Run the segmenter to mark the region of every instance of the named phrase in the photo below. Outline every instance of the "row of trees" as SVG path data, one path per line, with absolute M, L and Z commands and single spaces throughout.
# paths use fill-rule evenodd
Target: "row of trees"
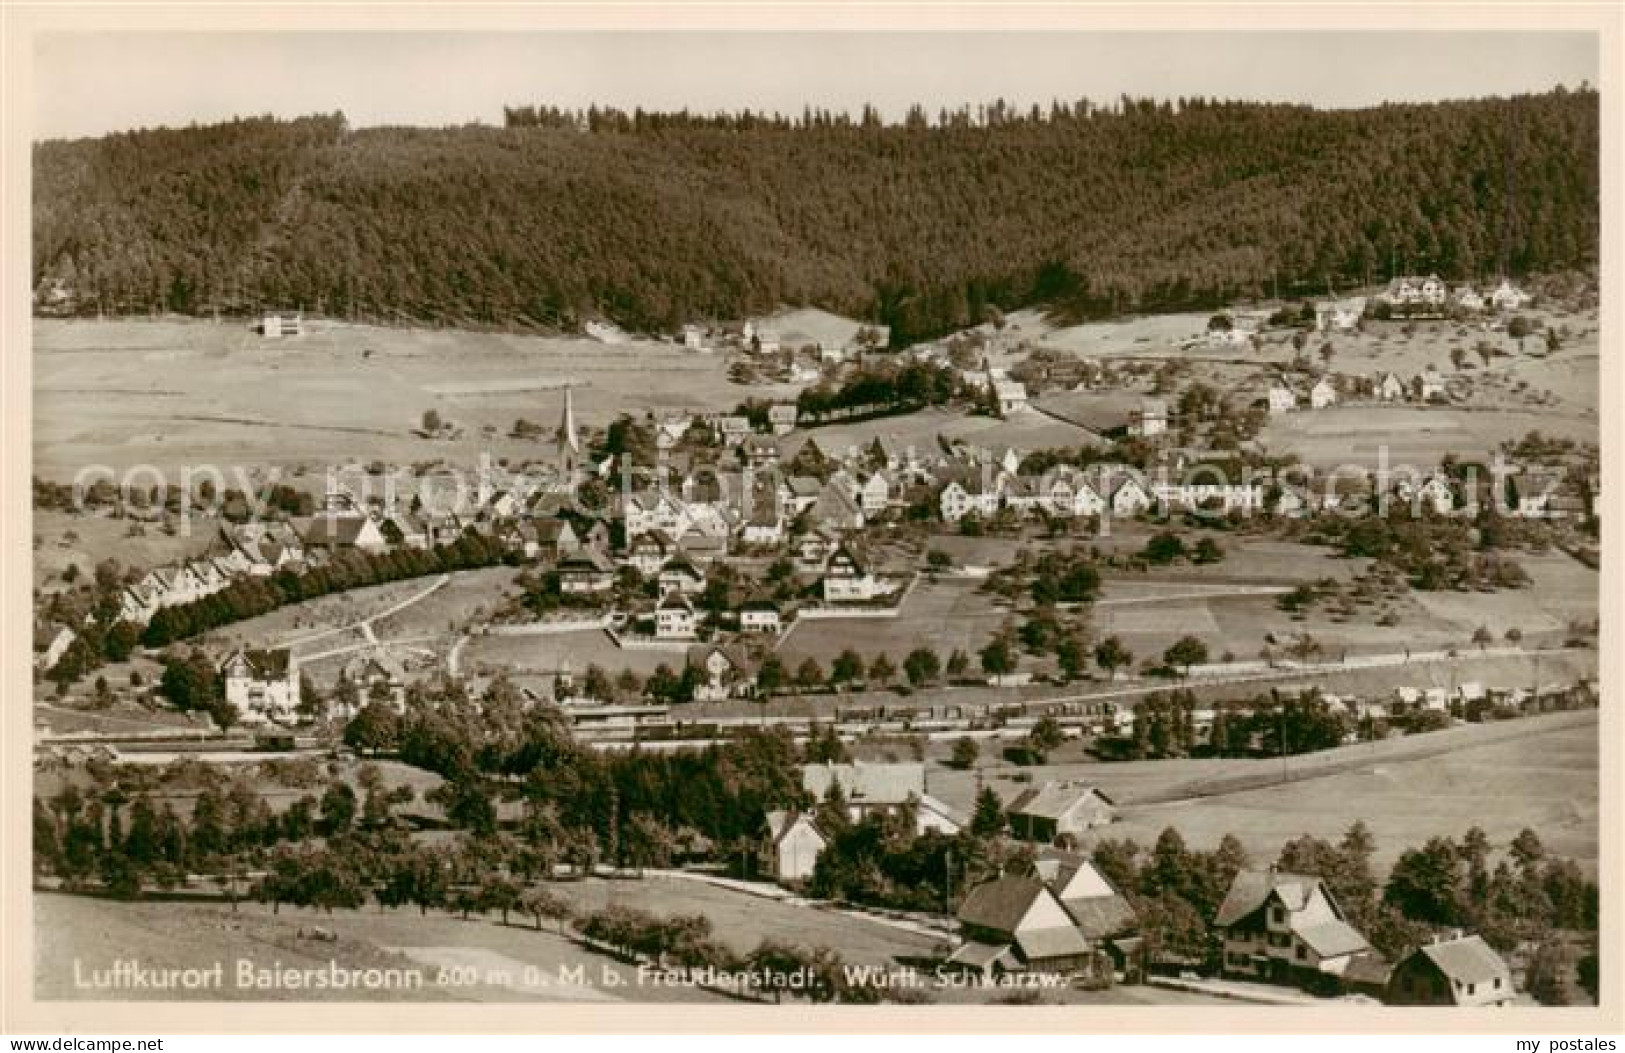
M 511 551 L 496 538 L 469 530 L 449 544 L 426 550 L 405 548 L 372 554 L 353 549 L 335 551 L 327 561 L 302 571 L 283 570 L 267 578 L 241 578 L 223 590 L 193 602 L 160 609 L 152 616 L 141 635 L 141 642 L 148 647 L 159 648 L 288 605 L 354 589 L 417 577 L 496 565 L 513 559 Z

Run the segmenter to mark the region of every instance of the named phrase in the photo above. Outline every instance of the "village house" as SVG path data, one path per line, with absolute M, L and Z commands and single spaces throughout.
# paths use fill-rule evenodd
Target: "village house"
M 1007 417 L 1025 411 L 1028 406 L 1028 393 L 1023 383 L 1012 379 L 999 379 L 992 381 L 993 394 L 1000 414 Z
M 1373 396 L 1381 401 L 1402 401 L 1406 398 L 1407 392 L 1406 385 L 1392 371 L 1386 371 L 1373 381 Z
M 1551 499 L 1561 476 L 1558 470 L 1543 471 L 1532 469 L 1507 476 L 1506 481 L 1506 507 L 1512 515 L 1522 518 L 1549 518 L 1551 513 Z
M 704 327 L 694 324 L 684 324 L 681 330 L 681 342 L 686 349 L 694 351 L 705 351 L 709 350 L 706 331 Z
M 1392 306 L 1417 307 L 1439 307 L 1445 303 L 1448 293 L 1445 283 L 1435 274 L 1424 277 L 1406 276 L 1393 278 L 1382 295 L 1383 299 Z
M 405 511 L 395 510 L 381 517 L 378 522 L 380 532 L 391 547 L 427 550 L 432 546 L 428 523 L 423 517 Z
M 67 627 L 38 623 L 34 626 L 33 643 L 33 669 L 42 672 L 48 672 L 55 667 L 65 654 L 76 638 L 74 633 Z
M 803 790 L 818 802 L 830 800 L 832 788 L 836 788 L 852 822 L 860 822 L 872 813 L 894 814 L 906 808 L 914 810 L 916 834 L 933 830 L 948 835 L 957 834 L 964 823 L 945 804 L 927 792 L 925 766 L 921 763 L 871 763 L 856 761 L 851 763 L 816 763 L 803 765 Z
M 777 330 L 766 328 L 757 328 L 747 339 L 757 354 L 766 355 L 778 355 L 782 348 L 782 340 Z
M 1099 788 L 1059 780 L 1021 791 L 1008 805 L 1006 811 L 1013 835 L 1019 839 L 1044 844 L 1055 844 L 1063 838 L 1074 845 L 1086 831 L 1112 822 L 1115 817 L 1114 803 Z
M 823 487 L 823 483 L 814 476 L 790 476 L 781 480 L 778 495 L 781 507 L 787 517 L 795 518 L 814 506 Z
M 666 562 L 659 572 L 658 578 L 660 590 L 664 593 L 675 592 L 685 595 L 697 594 L 705 589 L 706 576 L 686 554 L 680 552 Z
M 1272 414 L 1291 412 L 1297 408 L 1299 403 L 1299 395 L 1283 381 L 1279 379 L 1272 383 L 1267 392 L 1267 399 L 1268 411 Z
M 814 384 L 818 382 L 822 375 L 820 368 L 815 364 L 797 359 L 790 364 L 787 374 L 788 382 L 796 384 Z
M 1082 518 L 1101 515 L 1105 509 L 1105 502 L 1083 474 L 1075 469 L 1063 468 L 1053 473 L 1040 487 L 1044 505 L 1053 515 Z
M 862 529 L 866 520 L 863 510 L 847 487 L 832 478 L 822 488 L 816 501 L 807 513 L 811 521 L 824 529 L 842 533 Z
M 1455 490 L 1449 478 L 1443 472 L 1434 472 L 1419 483 L 1408 477 L 1402 477 L 1395 482 L 1394 489 L 1395 495 L 1401 500 L 1409 503 L 1418 510 L 1428 509 L 1438 516 L 1451 513 L 1455 506 Z
M 531 519 L 536 533 L 537 557 L 555 561 L 576 553 L 581 547 L 581 541 L 576 532 L 574 527 L 568 520 L 556 518 Z
M 766 814 L 767 833 L 763 862 L 766 870 L 780 883 L 794 883 L 806 881 L 812 876 L 819 856 L 827 846 L 828 841 L 818 829 L 811 814 L 798 811 L 773 810 Z
M 1155 483 L 1150 490 L 1160 512 L 1167 514 L 1179 511 L 1215 511 L 1227 514 L 1234 512 L 1250 513 L 1262 510 L 1265 498 L 1264 487 L 1259 484 L 1198 483 Z
M 1454 301 L 1457 307 L 1463 310 L 1474 312 L 1482 311 L 1486 304 L 1485 298 L 1470 284 L 1465 284 L 1458 288 L 1454 295 Z
M 1102 481 L 1095 488 L 1106 495 L 1106 505 L 1114 516 L 1133 517 L 1148 511 L 1154 505 L 1152 495 L 1134 470 L 1121 465 L 1096 465 L 1096 477 Z
M 353 549 L 370 554 L 384 552 L 388 547 L 388 543 L 377 523 L 363 513 L 322 512 L 310 517 L 302 531 L 302 538 L 305 549 L 332 550 Z
M 1420 401 L 1427 402 L 1443 401 L 1447 396 L 1444 378 L 1431 364 L 1412 380 L 1412 396 Z
M 750 698 L 756 694 L 756 671 L 758 664 L 743 650 L 737 647 L 718 645 L 706 645 L 690 649 L 687 659 L 688 664 L 700 672 L 700 680 L 694 688 L 694 702 L 715 702 L 738 698 Z
M 1003 501 L 1003 487 L 985 471 L 971 469 L 958 472 L 943 488 L 938 498 L 939 512 L 944 522 L 955 523 L 973 513 L 986 520 L 997 513 Z
M 893 482 L 884 470 L 874 472 L 859 485 L 857 492 L 858 503 L 867 520 L 872 520 L 882 515 L 889 506 L 893 490 Z
M 258 329 L 262 337 L 271 339 L 303 335 L 302 314 L 289 315 L 266 311 L 261 317 Z
M 383 647 L 370 649 L 352 658 L 343 666 L 341 675 L 356 687 L 360 701 L 364 705 L 370 701 L 386 701 L 399 712 L 405 712 L 405 671 L 401 664 Z
M 246 724 L 270 722 L 286 723 L 294 720 L 300 701 L 300 677 L 290 649 L 283 648 L 272 650 L 235 650 L 220 665 L 225 702 L 233 708 L 240 722 Z
M 785 535 L 785 518 L 781 509 L 776 502 L 765 502 L 757 505 L 741 529 L 741 539 L 744 544 L 754 546 L 776 546 L 783 542 Z
M 1153 438 L 1168 432 L 1169 415 L 1166 401 L 1159 399 L 1146 399 L 1131 415 L 1127 430 L 1130 435 L 1143 438 Z
M 666 593 L 655 610 L 655 634 L 657 638 L 665 640 L 692 639 L 696 637 L 698 629 L 698 621 L 695 608 L 682 591 L 673 590 Z
M 1338 389 L 1329 376 L 1321 376 L 1311 389 L 1309 397 L 1311 409 L 1322 409 L 1335 405 L 1338 400 Z
M 1336 301 L 1326 301 L 1315 304 L 1315 327 L 1318 332 L 1349 331 L 1356 329 L 1365 313 L 1366 300 L 1362 297 Z
M 283 522 L 252 521 L 240 524 L 224 523 L 221 527 L 221 535 L 230 551 L 240 554 L 245 562 L 247 573 L 260 577 L 269 576 L 277 571 L 300 562 L 303 558 L 302 546 L 297 533 L 290 524 Z
M 1241 870 L 1236 876 L 1214 920 L 1223 945 L 1222 970 L 1228 976 L 1316 988 L 1333 985 L 1355 955 L 1370 949 L 1367 939 L 1348 924 L 1341 908 L 1318 877 L 1273 870 Z
M 723 415 L 716 418 L 713 423 L 713 428 L 716 439 L 727 446 L 739 446 L 751 435 L 751 429 L 749 418 L 739 415 Z
M 560 592 L 571 595 L 585 595 L 606 592 L 614 586 L 616 571 L 614 564 L 601 552 L 593 547 L 584 549 L 560 561 L 558 567 Z
M 778 605 L 770 601 L 761 600 L 745 602 L 739 610 L 740 631 L 750 633 L 763 633 L 777 635 L 782 632 L 782 618 Z
M 1004 973 L 1035 972 L 1068 976 L 1099 971 L 1098 958 L 1058 898 L 1038 878 L 1008 874 L 977 886 L 967 895 L 957 914 L 962 942 L 947 959 L 947 964 L 990 979 Z
M 1458 932 L 1444 937 L 1435 937 L 1399 961 L 1390 975 L 1384 1000 L 1387 1004 L 1401 1006 L 1499 1006 L 1512 1004 L 1515 997 L 1510 970 L 1506 962 L 1478 935 L 1465 935 Z
M 1104 948 L 1111 956 L 1115 965 L 1131 976 L 1137 973 L 1140 958 L 1139 919 L 1133 906 L 1085 854 L 1048 847 L 1038 849 L 1034 862 L 1034 874 L 1061 902 L 1080 932 L 1092 946 Z
M 839 539 L 833 534 L 816 527 L 794 538 L 793 544 L 793 558 L 797 570 L 806 573 L 822 573 L 827 565 L 831 556 L 839 546 Z
M 772 436 L 764 435 L 751 435 L 741 444 L 741 451 L 745 462 L 752 471 L 766 471 L 777 467 L 780 459 L 780 452 L 778 444 Z
M 672 536 L 677 536 L 687 530 L 691 521 L 691 515 L 684 502 L 663 486 L 655 490 L 648 490 L 628 495 L 623 503 L 623 514 L 627 536 L 633 537 L 656 530 L 663 531 Z
M 798 407 L 793 403 L 775 403 L 768 408 L 768 418 L 770 429 L 774 435 L 781 436 L 795 429 L 798 419 Z
M 822 585 L 822 596 L 827 603 L 857 602 L 869 602 L 883 591 L 879 582 L 863 560 L 858 557 L 849 546 L 841 545 L 829 558 L 825 567 Z
M 633 538 L 622 561 L 626 565 L 634 567 L 645 577 L 656 576 L 665 564 L 678 550 L 676 543 L 664 530 L 655 529 L 641 533 Z
M 1508 279 L 1503 278 L 1496 288 L 1490 295 L 1490 301 L 1498 311 L 1509 311 L 1521 309 L 1532 300 L 1532 296 L 1511 283 Z

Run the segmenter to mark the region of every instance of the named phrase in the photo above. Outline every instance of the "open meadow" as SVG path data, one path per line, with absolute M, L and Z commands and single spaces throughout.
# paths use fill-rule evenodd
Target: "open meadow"
M 1484 827 L 1493 845 L 1501 849 L 1523 826 L 1533 828 L 1553 854 L 1571 857 L 1592 874 L 1598 866 L 1598 713 L 1586 711 L 1535 716 L 1502 723 L 1482 724 L 1346 747 L 1287 759 L 1184 759 L 1108 763 L 1088 760 L 1021 770 L 987 756 L 975 772 L 931 766 L 929 791 L 953 807 L 970 809 L 980 780 L 1008 801 L 1024 788 L 1051 779 L 1072 779 L 1100 787 L 1120 805 L 1120 819 L 1090 837 L 1131 838 L 1148 847 L 1165 827 L 1175 827 L 1195 847 L 1212 848 L 1225 833 L 1235 834 L 1259 863 L 1272 860 L 1284 841 L 1305 832 L 1335 841 L 1357 818 L 1366 821 L 1377 841 L 1376 867 L 1383 874 L 1403 848 L 1420 846 L 1429 836 L 1459 836 L 1474 824 Z M 1015 781 L 1019 772 L 1030 774 L 1030 781 Z
M 304 336 L 263 340 L 241 321 L 164 320 L 36 320 L 34 332 L 35 473 L 67 482 L 85 464 L 156 465 L 173 478 L 181 465 L 321 467 L 351 460 L 399 465 L 440 458 L 454 464 L 473 464 L 481 452 L 522 460 L 547 452 L 562 412 L 562 385 L 574 385 L 575 411 L 583 425 L 604 426 L 622 412 L 727 409 L 746 398 L 772 395 L 776 389 L 738 387 L 727 382 L 725 355 L 687 353 L 669 344 L 641 341 L 610 345 L 587 339 L 448 330 L 402 329 L 308 320 Z M 460 438 L 430 441 L 413 433 L 429 408 L 463 432 Z M 540 425 L 547 438 L 539 442 L 509 438 L 509 430 L 520 417 Z

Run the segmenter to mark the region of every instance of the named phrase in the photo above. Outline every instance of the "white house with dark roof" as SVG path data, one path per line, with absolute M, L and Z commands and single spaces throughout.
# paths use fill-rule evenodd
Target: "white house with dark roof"
M 756 690 L 756 672 L 760 664 L 740 647 L 718 644 L 708 644 L 689 649 L 686 662 L 699 671 L 702 679 L 695 687 L 694 702 L 726 701 L 730 699 L 754 697 Z
M 695 638 L 698 630 L 698 619 L 693 603 L 680 591 L 674 590 L 667 593 L 657 606 L 655 614 L 655 634 L 658 639 L 669 640 L 686 640 Z
M 822 592 L 824 600 L 829 603 L 856 602 L 868 602 L 884 591 L 878 579 L 867 566 L 866 562 L 853 551 L 850 546 L 841 545 L 830 557 L 823 571 Z
M 1479 935 L 1454 934 L 1434 938 L 1399 961 L 1390 974 L 1384 999 L 1387 1004 L 1401 1006 L 1498 1006 L 1511 1004 L 1516 997 L 1509 966 Z
M 234 708 L 241 723 L 286 722 L 294 719 L 300 700 L 300 681 L 297 667 L 288 648 L 270 650 L 237 649 L 223 660 L 220 669 L 226 703 Z
M 747 602 L 739 610 L 740 630 L 747 633 L 761 633 L 776 635 L 782 632 L 782 617 L 778 604 L 765 600 Z
M 1311 985 L 1340 976 L 1354 956 L 1370 949 L 1369 941 L 1349 924 L 1333 896 L 1318 877 L 1273 870 L 1242 870 L 1236 876 L 1213 922 L 1223 944 L 1222 970 L 1226 975 L 1277 983 Z
M 614 587 L 616 567 L 602 552 L 592 547 L 585 547 L 574 554 L 559 561 L 558 572 L 561 592 L 574 595 L 581 595 L 605 592 Z

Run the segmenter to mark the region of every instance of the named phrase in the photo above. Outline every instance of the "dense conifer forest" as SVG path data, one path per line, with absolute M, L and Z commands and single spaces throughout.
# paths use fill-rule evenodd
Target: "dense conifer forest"
M 1462 279 L 1563 269 L 1595 262 L 1599 232 L 1598 95 L 1559 90 L 1543 95 L 1342 111 L 1206 100 L 1085 102 L 1017 112 L 1002 104 L 930 115 L 916 108 L 900 123 L 810 111 L 795 118 L 509 108 L 504 127 L 350 129 L 342 115 L 129 132 L 92 140 L 43 142 L 34 147 L 34 274 L 42 309 L 81 313 L 246 311 L 270 306 L 382 321 L 572 329 L 597 316 L 640 331 L 669 331 L 685 320 L 740 317 L 786 304 L 814 304 L 890 326 L 899 345 L 979 320 L 987 308 L 1046 304 L 1068 319 L 1213 305 L 1241 295 L 1320 295 L 1415 270 Z

